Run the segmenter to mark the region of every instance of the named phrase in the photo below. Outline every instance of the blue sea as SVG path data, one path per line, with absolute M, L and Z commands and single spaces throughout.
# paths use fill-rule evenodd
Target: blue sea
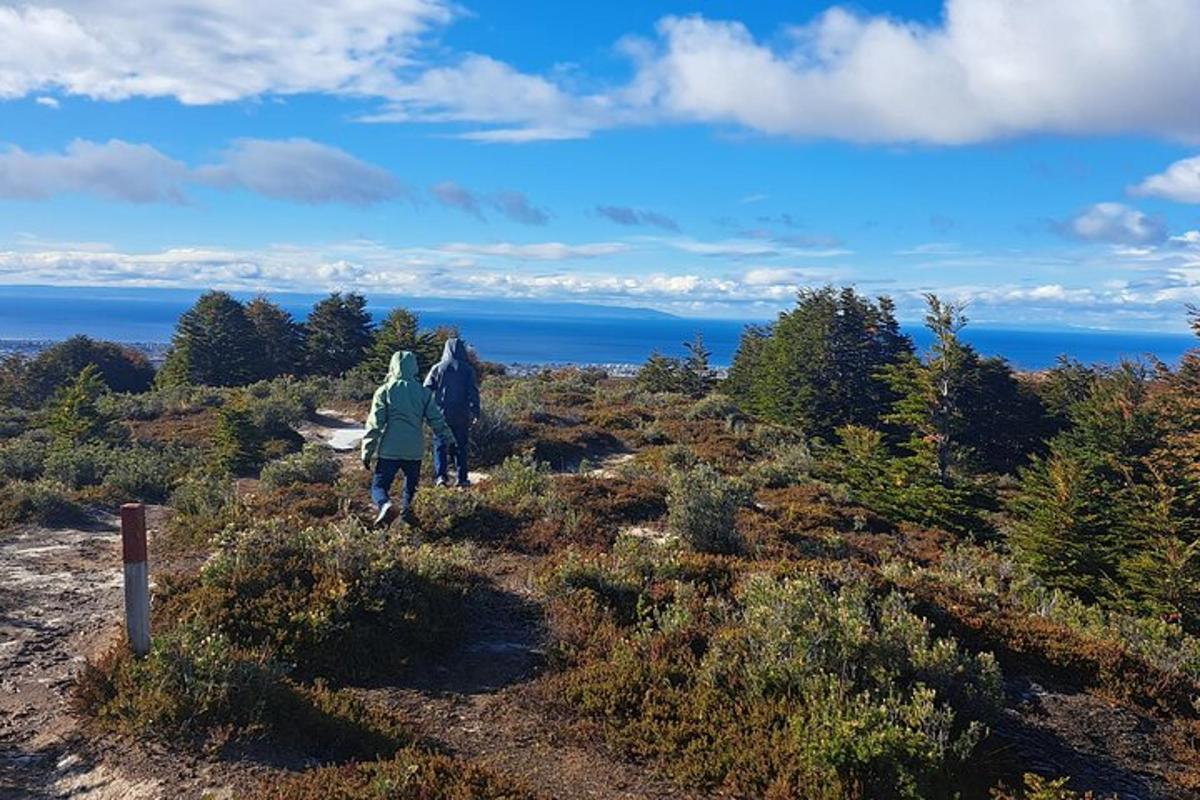
M 369 309 L 378 319 L 397 304 L 419 312 L 423 326 L 455 324 L 486 360 L 515 364 L 558 363 L 597 364 L 641 363 L 654 349 L 672 355 L 683 354 L 683 342 L 702 332 L 717 366 L 728 365 L 747 320 L 681 318 L 652 311 L 587 305 L 369 297 Z M 57 340 L 79 333 L 117 341 L 151 343 L 169 341 L 177 317 L 195 301 L 196 291 L 160 289 L 110 289 L 0 286 L 0 340 Z M 1150 355 L 1172 364 L 1200 341 L 1188 334 L 1078 330 L 1039 331 L 967 326 L 962 336 L 984 354 L 1004 356 L 1019 370 L 1051 367 L 1061 354 L 1089 363 L 1108 363 Z M 317 295 L 279 294 L 271 297 L 300 319 L 306 314 Z M 922 327 L 905 326 L 920 347 L 928 345 L 928 336 Z

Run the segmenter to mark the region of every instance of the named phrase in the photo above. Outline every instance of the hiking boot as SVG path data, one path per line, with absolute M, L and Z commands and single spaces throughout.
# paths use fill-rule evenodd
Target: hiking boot
M 447 486 L 447 482 L 446 478 L 438 476 L 434 481 L 434 485 L 438 487 L 443 487 Z
M 393 522 L 397 515 L 395 507 L 389 502 L 381 506 L 373 524 L 377 528 L 389 526 Z
M 400 516 L 403 522 L 410 527 L 416 528 L 417 524 L 417 520 L 416 516 L 411 509 L 405 509 Z
M 464 479 L 466 480 L 461 480 L 456 483 L 457 488 L 469 488 L 473 483 L 468 479 Z

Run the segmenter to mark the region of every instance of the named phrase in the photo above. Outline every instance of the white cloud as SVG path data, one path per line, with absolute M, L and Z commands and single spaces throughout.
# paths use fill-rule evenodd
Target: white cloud
M 440 250 L 451 253 L 512 258 L 521 260 L 556 261 L 606 256 L 628 251 L 628 245 L 616 242 L 607 242 L 572 245 L 559 242 L 520 244 L 505 242 L 487 244 L 453 243 L 443 245 Z
M 273 198 L 311 204 L 339 202 L 355 205 L 367 205 L 401 197 L 407 192 L 398 179 L 388 171 L 355 158 L 342 150 L 304 139 L 276 140 L 245 139 L 234 142 L 217 163 L 193 169 L 148 145 L 114 140 L 104 143 L 74 140 L 60 153 L 31 153 L 16 147 L 0 150 L 0 198 L 41 200 L 63 193 L 82 193 L 134 203 L 185 203 L 187 186 L 203 184 L 220 188 L 242 188 Z
M 55 90 L 103 100 L 118 100 L 136 96 L 173 97 L 187 104 L 226 102 L 259 95 L 316 92 L 380 96 L 397 87 L 396 69 L 409 65 L 421 34 L 452 19 L 452 4 L 438 0 L 340 0 L 303 4 L 266 0 L 250 3 L 237 0 L 57 0 L 32 3 L 0 2 L 0 98 L 14 98 L 38 91 Z
M 1134 195 L 1156 196 L 1183 203 L 1200 203 L 1200 155 L 1175 162 L 1162 173 L 1150 176 L 1130 190 Z
M 911 141 L 956 144 L 1034 132 L 1090 133 L 1133 132 L 1200 138 L 1200 65 L 1194 43 L 1200 35 L 1200 5 L 1191 0 L 1110 0 L 1082 3 L 1077 0 L 946 0 L 944 22 L 929 26 L 882 16 L 863 16 L 833 7 L 808 24 L 792 29 L 785 43 L 775 48 L 755 40 L 743 24 L 692 17 L 669 17 L 660 21 L 653 56 L 643 56 L 638 82 L 657 106 L 677 118 L 734 123 L 769 134 L 871 141 Z
M 1093 205 L 1074 218 L 1058 226 L 1061 233 L 1081 240 L 1133 245 L 1162 242 L 1166 237 L 1166 227 L 1162 221 L 1148 216 L 1140 211 L 1120 203 L 1105 202 Z
M 393 174 L 382 168 L 363 161 L 339 149 L 305 139 L 272 140 L 240 139 L 223 153 L 221 164 L 196 169 L 196 180 L 223 188 L 240 187 L 273 198 L 311 204 L 338 202 L 360 207 L 394 199 L 405 194 L 407 190 Z
M 62 193 L 89 193 L 112 199 L 135 203 L 184 202 L 183 185 L 189 174 L 184 164 L 164 155 L 150 146 L 113 140 L 103 144 L 76 139 L 60 154 L 34 154 L 13 146 L 0 152 L 0 198 L 40 200 Z
M 35 103 L 42 106 L 53 109 L 58 109 L 60 106 L 60 102 L 56 98 L 49 96 L 39 96 L 35 98 Z

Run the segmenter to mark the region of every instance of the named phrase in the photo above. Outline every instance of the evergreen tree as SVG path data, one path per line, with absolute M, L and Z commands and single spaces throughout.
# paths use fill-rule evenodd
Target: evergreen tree
M 425 331 L 420 329 L 418 315 L 404 308 L 395 308 L 375 330 L 370 351 L 360 366 L 372 378 L 379 380 L 386 374 L 392 354 L 399 351 L 411 351 L 417 356 L 418 372 L 423 377 L 440 358 L 442 347 L 449 331 L 439 334 L 439 330 Z M 456 328 L 451 335 L 457 336 Z
M 724 383 L 724 390 L 732 396 L 744 399 L 750 397 L 753 386 L 761 368 L 765 346 L 772 334 L 772 327 L 768 325 L 747 325 L 742 334 L 731 365 Z
M 890 385 L 880 377 L 880 369 L 897 363 L 912 353 L 912 342 L 899 331 L 892 303 L 884 297 L 874 304 L 848 287 L 841 290 L 828 287 L 802 290 L 795 309 L 781 314 L 762 341 L 757 341 L 760 331 L 747 332 L 731 369 L 736 378 L 731 388 L 744 405 L 770 421 L 797 426 L 813 436 L 827 438 L 841 425 L 858 424 L 875 427 L 894 399 Z
M 639 370 L 636 376 L 637 383 L 640 388 L 649 392 L 678 392 L 682 384 L 682 380 L 680 376 L 681 366 L 679 359 L 668 357 L 654 350 Z
M 244 385 L 259 377 L 257 362 L 258 337 L 242 305 L 226 292 L 211 291 L 202 295 L 192 307 L 180 317 L 164 364 L 158 375 L 158 382 L 165 386 L 191 384 L 222 386 Z
M 255 376 L 261 379 L 268 379 L 283 375 L 299 373 L 303 367 L 303 339 L 300 327 L 289 313 L 263 295 L 259 295 L 245 305 L 245 314 L 255 332 Z
M 703 334 L 698 331 L 692 341 L 683 343 L 687 353 L 680 366 L 681 389 L 684 393 L 696 398 L 703 397 L 711 391 L 714 381 L 712 370 L 710 366 L 711 351 L 705 345 Z
M 68 445 L 81 444 L 101 436 L 108 423 L 98 410 L 97 401 L 106 389 L 98 367 L 89 363 L 78 374 L 72 382 L 61 389 L 51 412 L 50 425 L 60 443 Z
M 334 292 L 328 297 L 316 303 L 304 325 L 304 345 L 308 371 L 314 374 L 334 376 L 340 375 L 355 367 L 364 359 L 372 342 L 371 318 L 366 309 L 366 299 L 360 294 Z
M 1151 402 L 1147 371 L 1130 363 L 1096 377 L 1087 397 L 1070 408 L 1070 426 L 1050 442 L 1047 456 L 1035 458 L 1021 476 L 1021 488 L 1011 505 L 1015 520 L 1009 537 L 1016 554 L 1050 585 L 1071 589 L 1087 599 L 1115 599 L 1126 591 L 1120 579 L 1122 564 L 1136 558 L 1146 539 L 1146 507 L 1154 482 L 1149 459 L 1161 441 L 1160 418 Z
M 21 360 L 19 385 L 13 395 L 13 400 L 29 407 L 38 406 L 54 396 L 56 392 L 73 379 L 89 364 L 97 367 L 99 377 L 107 388 L 117 392 L 143 392 L 151 386 L 154 378 L 154 368 L 143 354 L 117 343 L 94 340 L 87 336 L 77 335 L 51 346 L 30 360 Z M 8 367 L 16 368 L 18 362 L 11 362 Z

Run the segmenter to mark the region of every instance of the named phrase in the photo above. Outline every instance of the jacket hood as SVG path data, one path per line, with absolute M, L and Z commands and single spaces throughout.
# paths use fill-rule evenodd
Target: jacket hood
M 387 379 L 387 383 L 393 383 L 399 380 L 411 381 L 416 379 L 418 370 L 416 357 L 411 351 L 400 351 L 393 354 L 391 358 Z
M 457 338 L 450 338 L 445 341 L 442 357 L 442 362 L 459 361 L 467 361 L 467 354 L 465 342 L 461 339 Z

